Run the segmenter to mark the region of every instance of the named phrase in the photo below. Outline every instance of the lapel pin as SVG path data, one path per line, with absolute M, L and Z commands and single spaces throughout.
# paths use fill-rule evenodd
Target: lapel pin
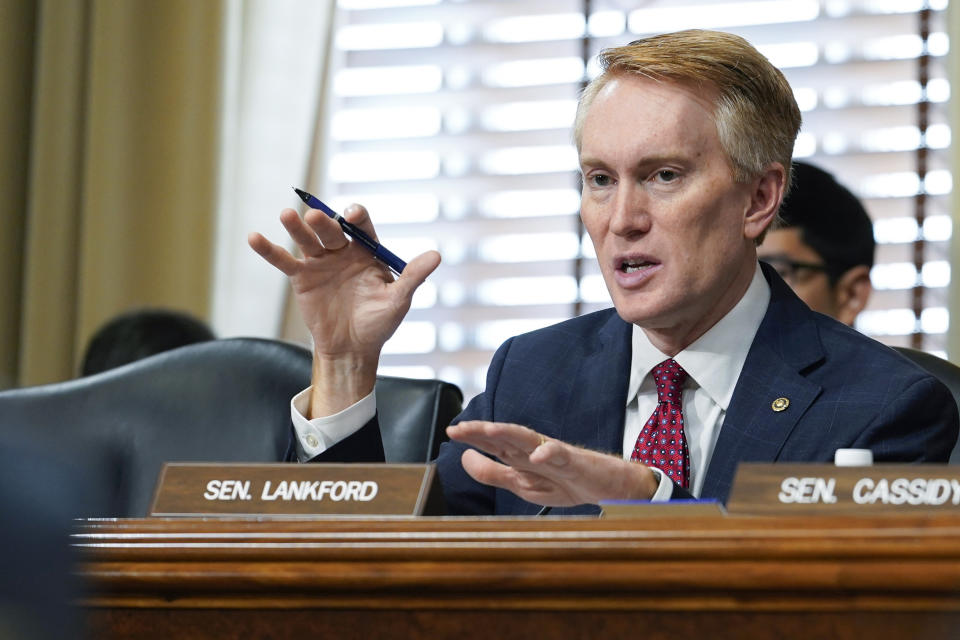
M 773 401 L 771 407 L 774 412 L 781 412 L 788 408 L 789 404 L 789 399 L 785 397 L 780 397 Z

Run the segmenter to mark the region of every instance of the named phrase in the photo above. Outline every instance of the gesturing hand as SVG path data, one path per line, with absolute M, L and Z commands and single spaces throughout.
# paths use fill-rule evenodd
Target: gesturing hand
M 479 421 L 466 421 L 448 427 L 447 432 L 451 439 L 470 445 L 498 458 L 499 463 L 473 450 L 464 451 L 461 462 L 469 475 L 479 482 L 511 491 L 528 502 L 552 506 L 570 506 L 582 504 L 596 504 L 603 500 L 624 499 L 649 499 L 657 489 L 657 479 L 648 467 L 611 455 L 593 451 L 548 438 L 522 425 Z
M 289 278 L 298 307 L 314 342 L 314 396 L 336 397 L 337 405 L 347 406 L 373 388 L 381 347 L 394 332 L 409 309 L 414 291 L 439 264 L 439 254 L 432 251 L 421 255 L 409 263 L 397 279 L 365 249 L 345 236 L 338 223 L 319 211 L 309 210 L 302 219 L 292 208 L 281 211 L 280 220 L 303 256 L 299 259 L 281 246 L 271 242 L 259 233 L 250 233 L 247 241 L 255 251 Z M 366 209 L 358 205 L 351 205 L 343 216 L 376 240 L 376 234 Z

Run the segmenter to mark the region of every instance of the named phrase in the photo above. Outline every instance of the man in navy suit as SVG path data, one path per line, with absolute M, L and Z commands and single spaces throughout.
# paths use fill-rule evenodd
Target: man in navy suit
M 743 39 L 723 32 L 688 31 L 645 39 L 602 53 L 603 70 L 582 95 L 574 129 L 583 179 L 581 214 L 616 309 L 588 315 L 508 340 L 490 363 L 486 391 L 471 402 L 453 427 L 438 459 L 439 474 L 451 513 L 533 514 L 544 504 L 566 513 L 595 512 L 603 499 L 726 498 L 738 461 L 831 461 L 836 448 L 871 448 L 877 461 L 945 461 L 957 436 L 957 408 L 943 384 L 883 346 L 807 308 L 770 268 L 760 268 L 756 250 L 789 187 L 792 149 L 802 118 L 785 77 Z M 314 342 L 313 386 L 295 398 L 293 414 L 299 460 L 381 459 L 373 390 L 380 349 L 408 311 L 412 294 L 440 262 L 435 251 L 416 257 L 396 280 L 321 212 L 284 210 L 280 218 L 304 256 L 301 260 L 255 233 L 250 246 L 289 277 Z M 372 235 L 374 231 L 366 210 L 352 205 L 345 217 Z

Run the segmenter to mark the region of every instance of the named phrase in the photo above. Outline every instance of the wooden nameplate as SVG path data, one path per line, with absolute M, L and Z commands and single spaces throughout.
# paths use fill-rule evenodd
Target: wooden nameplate
M 150 512 L 152 516 L 218 515 L 247 516 L 263 515 L 284 516 L 393 516 L 438 515 L 443 513 L 443 503 L 433 464 L 372 464 L 218 463 L 166 463 L 161 470 Z
M 727 504 L 727 511 L 732 514 L 817 513 L 850 513 L 905 512 L 954 510 L 960 508 L 960 467 L 942 464 L 878 464 L 862 467 L 846 467 L 827 464 L 774 464 L 740 463 Z

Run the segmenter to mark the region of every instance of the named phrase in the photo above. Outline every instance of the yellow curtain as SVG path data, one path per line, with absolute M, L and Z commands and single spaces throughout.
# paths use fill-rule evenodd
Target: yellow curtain
M 31 385 L 72 378 L 89 335 L 109 317 L 138 306 L 182 309 L 202 318 L 209 317 L 212 247 L 219 140 L 224 34 L 224 0 L 39 0 L 0 0 L 0 121 L 12 123 L 0 130 L 0 187 L 6 209 L 0 263 L 0 385 Z
M 21 212 L 26 208 L 26 191 L 31 102 L 35 11 L 32 3 L 18 0 L 0 0 L 0 213 L 0 312 L 0 389 L 12 385 L 15 380 L 18 347 L 19 317 L 23 272 L 20 251 L 24 239 L 25 222 Z

